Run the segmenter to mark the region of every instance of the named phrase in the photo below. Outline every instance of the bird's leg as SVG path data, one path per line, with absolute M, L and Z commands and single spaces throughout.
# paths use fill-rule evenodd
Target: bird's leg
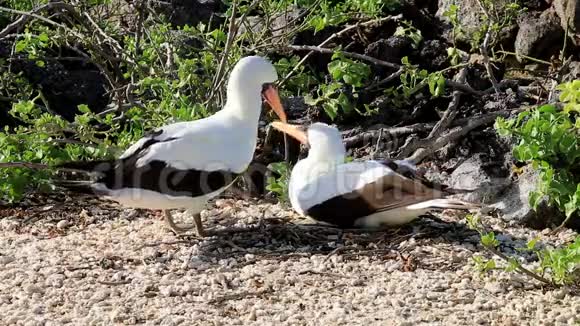
M 196 213 L 198 214 L 193 214 L 193 218 L 194 220 L 195 226 L 197 233 L 200 237 L 205 237 L 206 235 L 206 233 L 204 229 L 202 224 L 201 217 L 200 213 Z
M 193 227 L 193 226 L 182 227 L 177 225 L 174 221 L 170 210 L 164 210 L 164 218 L 166 223 L 169 227 L 174 233 L 179 234 L 184 233 L 194 228 Z M 196 222 L 196 227 L 197 225 L 197 220 Z

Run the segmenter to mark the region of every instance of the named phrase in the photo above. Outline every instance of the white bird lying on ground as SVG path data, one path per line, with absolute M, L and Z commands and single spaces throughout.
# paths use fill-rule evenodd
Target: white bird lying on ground
M 289 185 L 289 197 L 293 209 L 302 215 L 309 216 L 314 219 L 344 228 L 360 227 L 365 228 L 377 228 L 383 226 L 393 226 L 405 224 L 434 209 L 477 209 L 478 205 L 445 197 L 453 194 L 470 191 L 439 187 L 431 188 L 435 184 L 430 184 L 416 177 L 413 165 L 405 161 L 371 161 L 345 163 L 346 153 L 339 131 L 335 128 L 322 123 L 315 123 L 309 126 L 306 131 L 302 127 L 277 121 L 272 123 L 273 127 L 288 134 L 309 147 L 308 157 L 299 161 L 292 170 Z M 403 172 L 410 172 L 410 178 L 402 175 Z
M 70 162 L 62 164 L 58 167 L 95 173 L 98 177 L 92 182 L 61 182 L 60 185 L 74 190 L 94 193 L 108 198 L 128 207 L 165 210 L 165 221 L 174 232 L 183 232 L 193 228 L 176 226 L 169 210 L 173 209 L 186 208 L 193 216 L 198 234 L 204 236 L 200 215 L 209 199 L 217 196 L 233 183 L 235 178 L 246 170 L 253 157 L 257 141 L 258 124 L 264 99 L 283 122 L 287 119 L 277 91 L 272 84 L 279 78 L 273 64 L 261 57 L 252 56 L 241 59 L 232 70 L 227 87 L 227 100 L 224 108 L 212 116 L 195 121 L 174 123 L 160 128 L 142 138 L 126 150 L 117 160 L 82 162 Z

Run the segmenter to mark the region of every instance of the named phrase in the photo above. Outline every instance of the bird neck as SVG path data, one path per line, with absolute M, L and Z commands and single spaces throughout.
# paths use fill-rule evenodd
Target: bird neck
M 299 162 L 301 165 L 302 173 L 305 173 L 309 176 L 305 179 L 313 179 L 318 177 L 319 175 L 333 172 L 340 165 L 344 163 L 345 157 L 341 155 L 328 155 L 328 153 L 318 152 L 310 152 L 307 158 Z
M 238 74 L 232 74 L 228 83 L 227 90 L 227 99 L 224 109 L 227 113 L 231 117 L 256 127 L 260 117 L 262 107 L 261 86 L 257 85 L 253 85 L 244 78 Z

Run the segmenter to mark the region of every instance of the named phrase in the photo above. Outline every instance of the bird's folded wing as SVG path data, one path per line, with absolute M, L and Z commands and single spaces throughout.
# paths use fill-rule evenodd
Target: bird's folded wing
M 445 194 L 440 191 L 428 187 L 418 180 L 413 180 L 392 172 L 372 182 L 357 190 L 357 193 L 371 206 L 379 211 L 383 211 L 403 207 L 433 199 L 445 197 Z
M 243 139 L 243 137 L 237 137 L 233 131 L 229 131 L 220 129 L 204 130 L 203 132 L 194 130 L 168 138 L 164 141 L 152 143 L 146 150 L 143 150 L 136 162 L 136 166 L 144 166 L 154 161 L 162 161 L 174 168 L 181 170 L 216 171 L 221 170 L 237 172 L 246 168 L 253 155 L 253 151 L 249 151 L 246 149 L 255 147 L 255 140 L 247 139 Z

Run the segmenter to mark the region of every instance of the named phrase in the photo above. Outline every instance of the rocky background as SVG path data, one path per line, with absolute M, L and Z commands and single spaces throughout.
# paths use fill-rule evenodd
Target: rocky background
M 425 160 L 423 167 L 429 175 L 455 187 L 480 188 L 469 199 L 482 201 L 498 211 L 499 216 L 538 228 L 558 223 L 562 218 L 561 214 L 545 205 L 537 212 L 530 209 L 527 198 L 536 181 L 535 172 L 526 168 L 523 173 L 513 174 L 514 161 L 510 155 L 511 141 L 497 136 L 492 126 L 495 116 L 513 117 L 521 108 L 555 100 L 554 87 L 557 82 L 578 79 L 580 71 L 578 52 L 580 23 L 580 2 L 572 0 L 537 1 L 523 1 L 513 20 L 501 29 L 494 49 L 496 58 L 504 58 L 490 63 L 498 88 L 496 92 L 486 71 L 485 58 L 480 50 L 471 51 L 470 40 L 484 29 L 480 2 L 476 0 L 461 1 L 457 18 L 463 33 L 455 35 L 453 26 L 444 14 L 455 2 L 442 0 L 438 1 L 402 1 L 398 19 L 359 28 L 356 33 L 346 33 L 334 39 L 327 46 L 345 45 L 350 52 L 362 54 L 394 65 L 390 67 L 378 64 L 372 65 L 372 77 L 376 84 L 363 89 L 354 101 L 358 108 L 367 105 L 378 110 L 378 114 L 369 116 L 341 115 L 335 121 L 331 121 L 321 108 L 305 104 L 303 96 L 288 93 L 284 103 L 292 120 L 303 123 L 317 121 L 334 122 L 343 130 L 345 141 L 352 155 L 357 158 L 380 157 L 404 158 L 410 155 L 419 145 L 406 143 L 426 138 L 457 94 L 450 92 L 445 96 L 433 99 L 425 92 L 419 92 L 408 104 L 398 108 L 384 95 L 384 89 L 398 84 L 396 70 L 405 55 L 420 68 L 435 71 L 450 67 L 446 50 L 454 44 L 468 55 L 464 82 L 459 86 L 450 85 L 452 90 L 461 92 L 456 119 L 449 127 L 464 126 L 473 118 L 477 126 L 464 128 L 463 137 L 456 137 L 443 146 L 432 143 L 427 147 L 443 147 Z M 10 70 L 20 73 L 32 85 L 41 89 L 47 102 L 54 112 L 72 121 L 79 105 L 86 104 L 95 112 L 106 110 L 115 100 L 105 77 L 95 65 L 79 60 L 48 60 L 43 68 L 12 51 L 14 39 L 6 36 L 18 31 L 21 26 L 7 25 L 0 33 L 0 59 L 11 60 Z M 292 54 L 305 55 L 302 46 L 316 46 L 343 28 L 329 27 L 316 33 L 311 30 L 302 31 L 287 39 L 283 34 L 301 21 L 304 9 L 294 9 L 268 22 L 274 47 L 267 54 L 274 59 Z M 175 29 L 187 25 L 194 26 L 200 22 L 216 26 L 223 23 L 226 6 L 218 0 L 198 1 L 173 0 L 169 2 L 154 2 L 155 11 L 166 15 Z M 265 195 L 265 169 L 261 166 L 280 159 L 283 152 L 280 136 L 274 136 L 273 143 L 258 149 L 251 193 L 254 197 Z M 331 54 L 313 53 L 305 63 L 306 69 L 320 75 L 326 75 Z M 399 20 L 408 20 L 422 33 L 423 39 L 415 48 L 411 36 L 393 36 Z M 137 19 L 133 4 L 116 0 L 121 24 L 129 26 Z M 258 32 L 266 28 L 264 18 L 257 11 L 248 13 L 247 21 L 238 32 L 243 33 L 249 29 Z M 11 97 L 1 96 L 0 101 L 0 125 L 12 126 L 17 122 L 7 113 L 12 105 Z M 186 38 L 176 45 L 179 52 L 195 51 L 199 41 Z M 494 5 L 500 12 L 513 1 L 494 1 Z M 299 152 L 298 144 L 292 141 L 291 160 L 295 161 Z M 316 93 L 318 86 L 314 85 L 303 90 L 303 94 Z M 76 56 L 61 51 L 61 56 Z
M 106 324 L 213 325 L 331 325 L 468 325 L 578 325 L 580 313 L 579 288 L 549 286 L 524 274 L 493 268 L 487 273 L 479 273 L 478 259 L 498 258 L 482 247 L 480 234 L 469 228 L 464 215 L 447 212 L 424 218 L 398 229 L 375 232 L 342 230 L 316 225 L 295 213 L 266 189 L 266 178 L 277 173 L 267 170 L 266 164 L 285 160 L 283 136 L 268 130 L 266 120 L 260 126 L 260 141 L 251 170 L 234 191 L 215 201 L 202 213 L 203 223 L 217 235 L 202 239 L 192 235 L 177 236 L 166 230 L 158 212 L 125 209 L 108 202 L 61 192 L 31 192 L 17 203 L 0 203 L 0 325 Z M 237 44 L 245 53 L 265 53 L 273 62 L 296 55 L 306 58 L 303 71 L 321 78 L 312 83 L 286 83 L 281 88 L 289 118 L 295 123 L 329 122 L 339 126 L 350 155 L 356 159 L 414 157 L 427 177 L 454 187 L 479 188 L 465 199 L 484 202 L 483 220 L 500 242 L 498 250 L 531 270 L 540 267 L 537 255 L 520 249 L 539 237 L 538 248 L 559 247 L 577 239 L 580 218 L 573 218 L 569 228 L 554 234 L 548 227 L 560 225 L 563 215 L 543 202 L 536 211 L 528 203 L 529 192 L 536 187 L 538 173 L 512 158 L 513 140 L 499 137 L 492 125 L 497 117 L 515 117 L 520 110 L 557 100 L 556 84 L 580 78 L 580 0 L 521 0 L 519 10 L 510 13 L 511 0 L 493 0 L 497 12 L 512 14 L 505 24 L 498 25 L 493 46 L 472 48 L 473 39 L 485 40 L 485 22 L 479 0 L 461 0 L 456 23 L 444 14 L 452 8 L 453 0 L 405 0 L 395 14 L 371 24 L 356 19 L 315 32 L 311 29 L 290 33 L 305 17 L 306 8 L 292 9 L 272 18 L 255 8 L 246 13 L 237 34 L 266 31 L 267 47 L 253 50 L 254 44 Z M 123 76 L 122 66 L 112 59 L 103 67 L 67 47 L 52 49 L 41 67 L 25 55 L 14 51 L 16 35 L 25 31 L 26 14 L 13 22 L 0 15 L 0 74 L 19 73 L 33 89 L 40 89 L 52 112 L 72 122 L 82 103 L 97 113 L 127 105 L 147 105 L 131 96 L 132 82 Z M 203 40 L 188 35 L 179 28 L 203 23 L 216 28 L 227 24 L 228 6 L 218 0 L 123 1 L 113 0 L 106 6 L 92 10 L 113 10 L 113 22 L 133 32 L 143 16 L 167 15 L 175 52 L 184 57 L 204 46 Z M 320 105 L 310 105 L 307 97 L 316 94 L 330 78 L 328 67 L 333 49 L 339 48 L 364 57 L 371 69 L 371 81 L 354 96 L 352 88 L 340 89 L 359 109 L 368 105 L 376 114 L 340 114 L 333 121 Z M 398 107 L 385 90 L 399 86 L 402 57 L 430 72 L 443 71 L 447 91 L 434 99 L 427 90 L 419 90 Z M 7 113 L 16 101 L 16 91 L 4 88 L 0 90 L 0 127 L 15 128 L 20 122 Z M 50 2 L 48 10 L 37 12 L 65 24 L 72 11 L 60 3 Z M 422 38 L 417 44 L 412 33 L 394 35 L 403 20 L 420 30 Z M 464 65 L 452 70 L 447 49 L 457 47 Z M 291 139 L 288 160 L 295 161 L 306 153 Z M 115 42 L 107 39 L 100 55 L 115 57 Z M 201 68 L 194 73 L 201 78 L 211 73 Z M 97 29 L 90 37 L 100 38 Z M 83 2 L 70 2 L 81 8 Z

